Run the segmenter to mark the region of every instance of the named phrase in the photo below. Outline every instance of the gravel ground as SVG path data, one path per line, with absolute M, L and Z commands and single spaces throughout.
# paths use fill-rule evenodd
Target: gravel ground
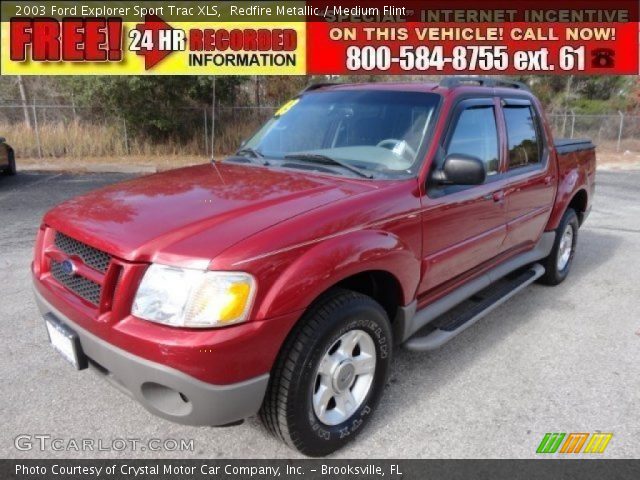
M 599 172 L 597 195 L 592 213 L 581 231 L 573 270 L 568 280 L 554 289 L 534 284 L 442 348 L 430 354 L 398 350 L 382 404 L 368 429 L 351 445 L 337 454 L 337 458 L 532 458 L 545 432 L 614 432 L 604 457 L 612 458 L 640 458 L 640 238 L 640 171 Z M 270 437 L 255 418 L 240 426 L 220 429 L 181 426 L 156 417 L 88 371 L 77 373 L 50 347 L 32 295 L 29 270 L 35 233 L 43 212 L 63 199 L 129 177 L 121 174 L 94 174 L 80 175 L 22 173 L 12 178 L 0 178 L 0 276 L 2 288 L 0 336 L 6 343 L 6 353 L 0 356 L 3 385 L 0 401 L 3 423 L 0 438 L 0 457 L 100 457 L 179 458 L 184 457 L 297 458 L 297 454 Z M 19 434 L 44 434 L 67 441 L 89 438 L 109 446 L 114 439 L 158 439 L 193 440 L 194 450 L 153 452 L 149 450 L 101 451 L 41 451 L 37 443 L 31 451 L 18 451 L 13 442 Z

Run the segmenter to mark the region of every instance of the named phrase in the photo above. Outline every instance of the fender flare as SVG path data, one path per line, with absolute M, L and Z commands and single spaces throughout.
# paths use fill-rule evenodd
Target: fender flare
M 578 193 L 584 191 L 587 196 L 587 205 L 589 202 L 589 195 L 586 187 L 587 183 L 587 179 L 585 173 L 576 168 L 569 171 L 561 180 L 559 184 L 553 209 L 546 226 L 545 231 L 551 231 L 557 228 L 566 210 Z
M 421 263 L 416 253 L 396 236 L 382 230 L 361 230 L 325 240 L 309 248 L 286 268 L 269 288 L 258 307 L 256 319 L 272 318 L 292 312 L 305 310 L 323 293 L 340 282 L 356 274 L 371 271 L 383 271 L 393 276 L 400 286 L 402 302 L 406 305 L 412 301 L 419 283 Z

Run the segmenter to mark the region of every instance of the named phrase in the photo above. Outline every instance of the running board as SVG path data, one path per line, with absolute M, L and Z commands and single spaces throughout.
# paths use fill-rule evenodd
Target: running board
M 436 349 L 444 344 L 475 323 L 490 312 L 543 275 L 545 271 L 544 267 L 538 263 L 524 270 L 520 270 L 504 277 L 477 293 L 448 312 L 443 314 L 426 325 L 404 344 L 407 349 L 415 351 L 427 351 Z
M 497 281 L 515 271 L 532 264 L 548 256 L 552 249 L 555 239 L 555 232 L 545 232 L 533 249 L 515 256 L 461 286 L 416 312 L 416 301 L 405 307 L 399 308 L 399 317 L 395 323 L 396 335 L 399 344 L 408 340 L 424 327 L 442 315 L 448 312 L 464 301 L 493 284 Z

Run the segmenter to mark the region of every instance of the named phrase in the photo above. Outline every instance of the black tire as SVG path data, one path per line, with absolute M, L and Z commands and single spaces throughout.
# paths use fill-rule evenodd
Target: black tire
M 11 176 L 16 175 L 17 172 L 16 168 L 15 157 L 13 152 L 14 151 L 10 149 L 8 153 L 8 164 L 7 168 L 1 173 L 6 176 Z
M 572 264 L 578 239 L 579 221 L 576 212 L 570 208 L 564 214 L 556 231 L 556 236 L 553 247 L 550 254 L 541 262 L 545 269 L 545 274 L 539 279 L 540 283 L 552 286 L 560 284 L 569 274 Z M 558 265 L 558 260 L 562 238 L 567 228 L 571 228 L 573 233 L 570 254 L 568 261 L 561 270 Z
M 392 334 L 388 317 L 384 309 L 370 297 L 348 290 L 336 289 L 325 295 L 310 307 L 286 341 L 277 359 L 260 413 L 261 421 L 271 433 L 291 447 L 308 456 L 318 457 L 327 455 L 341 448 L 358 434 L 369 420 L 376 408 L 385 384 L 392 353 Z M 318 366 L 325 355 L 340 338 L 351 330 L 361 330 L 369 334 L 375 345 L 376 363 L 372 383 L 364 400 L 353 414 L 342 423 L 332 426 L 320 422 L 312 404 Z

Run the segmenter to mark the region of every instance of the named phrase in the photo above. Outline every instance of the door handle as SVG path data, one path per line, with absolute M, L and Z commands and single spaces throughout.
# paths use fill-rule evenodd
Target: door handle
M 552 183 L 553 177 L 552 175 L 549 175 L 545 177 L 544 180 L 545 185 L 550 185 Z

